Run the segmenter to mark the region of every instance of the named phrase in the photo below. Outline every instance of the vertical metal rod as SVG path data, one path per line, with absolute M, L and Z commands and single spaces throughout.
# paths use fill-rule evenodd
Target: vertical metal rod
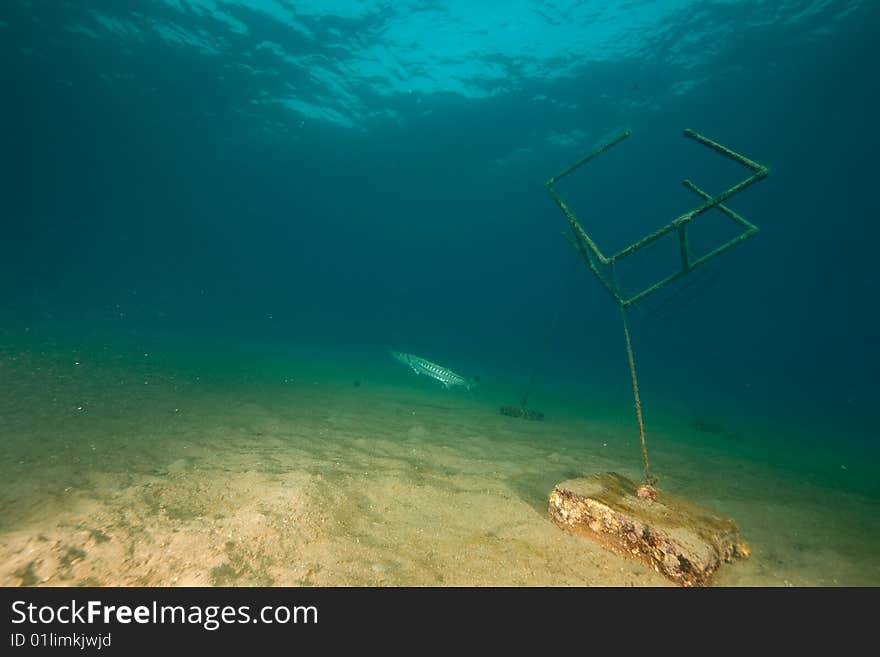
M 688 253 L 689 249 L 687 231 L 687 224 L 684 224 L 678 228 L 681 266 L 682 271 L 687 272 L 691 267 Z
M 639 431 L 645 479 L 647 485 L 651 487 L 656 480 L 650 473 L 649 461 L 647 452 L 645 432 L 640 399 L 634 359 L 629 330 L 626 309 L 621 307 L 628 362 L 631 374 L 637 419 Z

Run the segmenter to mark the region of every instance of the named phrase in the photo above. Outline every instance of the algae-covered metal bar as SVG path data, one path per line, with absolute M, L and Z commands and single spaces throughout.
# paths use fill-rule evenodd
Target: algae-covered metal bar
M 549 188 L 558 181 L 571 173 L 575 170 L 611 148 L 621 142 L 633 133 L 629 129 L 623 131 L 618 135 L 607 142 L 603 143 L 586 156 L 569 167 L 561 173 L 549 179 L 546 184 Z
M 736 152 L 690 129 L 684 129 L 683 134 L 701 143 L 751 169 L 763 177 L 767 175 L 770 171 L 765 166 L 755 162 Z
M 749 222 L 740 215 L 722 203 L 718 203 L 717 208 L 743 227 L 747 232 L 756 233 L 760 230 L 754 225 Z M 712 199 L 711 195 L 702 190 L 689 180 L 684 180 L 683 184 L 690 189 L 705 199 Z

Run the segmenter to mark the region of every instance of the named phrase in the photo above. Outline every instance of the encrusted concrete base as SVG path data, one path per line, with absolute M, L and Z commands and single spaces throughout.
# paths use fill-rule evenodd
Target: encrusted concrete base
M 568 531 L 590 537 L 609 549 L 641 560 L 682 586 L 705 586 L 722 563 L 750 555 L 748 547 L 743 543 L 736 523 L 732 520 L 718 516 L 711 511 L 680 498 L 660 492 L 656 501 L 637 498 L 638 484 L 616 473 L 604 473 L 558 483 L 549 497 L 549 514 L 557 524 Z

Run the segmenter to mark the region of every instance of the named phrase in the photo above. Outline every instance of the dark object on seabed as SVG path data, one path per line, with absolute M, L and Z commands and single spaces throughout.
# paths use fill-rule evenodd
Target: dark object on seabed
M 528 420 L 543 421 L 544 419 L 544 414 L 540 412 L 526 408 L 511 406 L 504 406 L 500 408 L 500 413 L 509 416 Z
M 569 532 L 590 538 L 610 551 L 637 559 L 681 586 L 706 586 L 723 563 L 750 556 L 749 548 L 743 541 L 736 522 L 687 500 L 667 493 L 660 493 L 650 485 L 641 486 L 617 473 L 609 472 L 565 481 L 556 485 L 549 498 L 549 515 L 556 524 Z

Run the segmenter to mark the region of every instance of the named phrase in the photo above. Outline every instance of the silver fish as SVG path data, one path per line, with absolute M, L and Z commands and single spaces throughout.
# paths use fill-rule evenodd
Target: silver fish
M 441 382 L 447 389 L 453 386 L 462 385 L 469 391 L 473 389 L 477 383 L 476 379 L 464 377 L 443 366 L 438 365 L 416 355 L 391 350 L 390 352 L 393 357 L 411 368 L 417 374 L 424 374 Z

